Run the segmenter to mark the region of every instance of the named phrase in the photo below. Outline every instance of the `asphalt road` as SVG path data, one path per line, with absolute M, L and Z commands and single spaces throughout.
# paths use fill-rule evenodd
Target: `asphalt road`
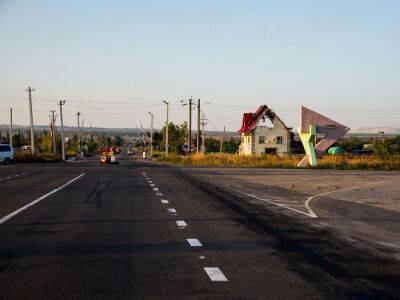
M 368 246 L 368 239 L 362 236 L 356 241 L 337 232 L 335 228 L 327 225 L 328 217 L 322 220 L 255 199 L 201 175 L 195 170 L 139 161 L 123 161 L 118 165 L 99 165 L 93 161 L 48 165 L 14 165 L 0 168 L 0 299 L 71 299 L 102 298 L 111 299 L 128 298 L 132 299 L 155 298 L 165 299 L 196 298 L 219 299 L 334 299 L 341 298 L 380 299 L 400 297 L 400 261 L 388 249 Z M 333 204 L 321 201 L 316 209 L 317 213 L 328 210 Z M 283 190 L 275 190 L 277 194 L 285 194 Z

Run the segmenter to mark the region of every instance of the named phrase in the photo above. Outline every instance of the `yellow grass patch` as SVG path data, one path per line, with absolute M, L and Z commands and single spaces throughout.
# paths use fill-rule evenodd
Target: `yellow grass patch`
M 273 155 L 258 156 L 258 157 L 253 156 L 252 157 L 232 154 L 203 154 L 181 155 L 171 154 L 167 157 L 164 155 L 157 158 L 157 161 L 162 162 L 166 162 L 175 164 L 190 165 L 217 166 L 238 166 L 264 168 L 297 168 L 297 165 L 303 156 L 301 155 L 294 155 L 286 157 L 281 157 Z M 400 159 L 384 160 L 373 157 L 356 157 L 341 155 L 332 156 L 326 155 L 324 157 L 318 160 L 318 168 L 325 169 L 330 169 L 353 170 L 359 169 L 374 170 L 400 170 Z

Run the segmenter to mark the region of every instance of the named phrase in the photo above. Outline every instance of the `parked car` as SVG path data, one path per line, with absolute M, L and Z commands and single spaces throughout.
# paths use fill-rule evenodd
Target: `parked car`
M 0 144 L 0 163 L 4 163 L 6 165 L 12 162 L 14 158 L 14 152 L 12 147 L 8 144 Z

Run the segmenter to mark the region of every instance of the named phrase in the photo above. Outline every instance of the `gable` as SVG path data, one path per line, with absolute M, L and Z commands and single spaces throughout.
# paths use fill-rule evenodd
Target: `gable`
M 289 130 L 279 117 L 269 108 L 265 105 L 261 105 L 255 113 L 244 113 L 243 117 L 242 126 L 239 131 L 240 132 L 245 134 L 254 131 L 257 127 L 280 128 L 284 129 L 288 131 Z

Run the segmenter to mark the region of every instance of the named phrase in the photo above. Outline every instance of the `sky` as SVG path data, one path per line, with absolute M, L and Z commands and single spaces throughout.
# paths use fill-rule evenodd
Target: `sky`
M 102 1 L 0 0 L 0 125 L 9 123 L 9 108 L 13 107 L 15 124 L 29 125 L 29 115 L 26 88 L 30 86 L 36 89 L 33 94 L 34 123 L 44 125 L 49 123 L 49 110 L 58 109 L 58 100 L 67 99 L 64 109 L 64 124 L 76 125 L 76 114 L 79 110 L 85 126 L 128 128 L 150 127 L 149 111 L 155 114 L 154 126 L 160 128 L 165 121 L 165 106 L 163 100 L 170 102 L 170 120 L 179 123 L 188 119 L 188 106 L 183 106 L 191 96 L 194 101 L 201 99 L 201 107 L 207 119 L 206 130 L 239 130 L 243 112 L 254 112 L 259 105 L 265 104 L 274 110 L 288 126 L 296 128 L 299 124 L 299 112 L 302 105 L 328 116 L 354 129 L 360 127 L 400 127 L 400 17 L 400 1 L 339 0 L 335 1 L 234 1 Z

